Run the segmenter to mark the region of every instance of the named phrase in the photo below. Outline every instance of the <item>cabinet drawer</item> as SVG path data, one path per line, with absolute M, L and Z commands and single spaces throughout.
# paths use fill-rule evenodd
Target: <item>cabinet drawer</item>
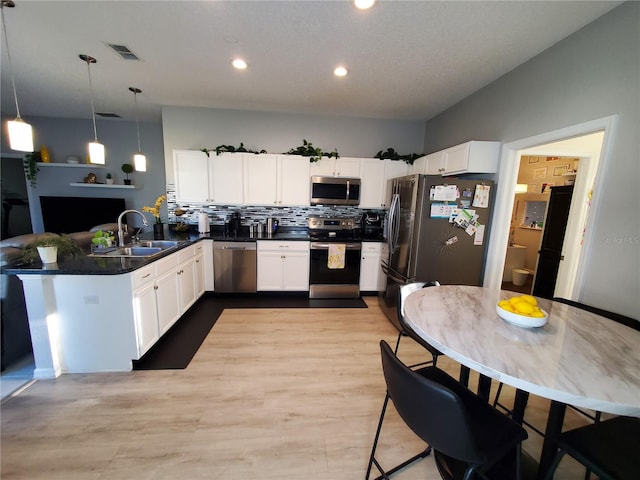
M 166 257 L 160 259 L 153 263 L 155 270 L 156 275 L 162 275 L 176 268 L 178 264 L 178 256 L 176 252 Z
M 257 251 L 273 251 L 280 252 L 285 251 L 296 252 L 306 252 L 310 250 L 309 242 L 305 241 L 257 241 Z
M 382 246 L 383 244 L 379 242 L 363 242 L 362 245 L 362 253 L 380 253 L 382 250 Z
M 141 287 L 149 283 L 153 282 L 154 278 L 154 268 L 153 264 L 136 270 L 132 273 L 133 277 L 133 288 L 136 289 Z
M 177 254 L 178 260 L 178 264 L 181 264 L 191 259 L 194 255 L 195 251 L 194 246 L 190 246 L 185 248 L 178 251 Z

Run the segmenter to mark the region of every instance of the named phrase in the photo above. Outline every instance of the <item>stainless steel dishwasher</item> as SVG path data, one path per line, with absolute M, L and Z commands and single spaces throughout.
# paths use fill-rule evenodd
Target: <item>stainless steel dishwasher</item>
M 257 292 L 257 261 L 256 242 L 223 242 L 214 241 L 213 247 L 214 253 L 213 257 L 214 265 L 214 291 L 224 293 L 253 292 Z

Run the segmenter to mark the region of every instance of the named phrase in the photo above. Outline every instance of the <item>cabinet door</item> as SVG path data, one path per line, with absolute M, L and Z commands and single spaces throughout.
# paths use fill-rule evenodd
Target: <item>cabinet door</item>
M 156 293 L 158 316 L 159 334 L 162 335 L 175 323 L 180 316 L 180 306 L 179 287 L 177 270 L 173 269 L 163 274 L 156 279 Z
M 427 162 L 428 156 L 424 156 L 414 160 L 414 161 L 409 170 L 409 174 L 427 174 Z
M 460 172 L 464 172 L 468 170 L 469 150 L 469 143 L 464 144 L 449 148 L 444 151 L 444 173 L 446 174 Z
M 244 155 L 245 172 L 244 179 L 244 203 L 250 205 L 273 205 L 277 204 L 277 155 L 261 154 L 263 155 Z
M 295 155 L 282 155 L 278 157 L 278 205 L 308 206 L 310 202 L 310 163 L 308 158 Z
M 385 162 L 386 171 L 385 175 L 387 179 L 395 178 L 407 175 L 409 172 L 409 165 L 405 161 L 401 160 L 396 161 L 387 159 Z
M 323 157 L 316 162 L 310 163 L 310 174 L 313 176 L 335 176 L 335 167 L 336 163 L 334 158 Z M 309 157 L 302 157 L 305 158 Z
M 341 157 L 341 158 L 336 159 L 335 166 L 335 176 L 340 177 L 359 177 L 360 171 L 360 158 Z
M 175 184 L 176 192 L 176 200 L 183 202 L 205 202 L 210 201 L 208 165 L 208 160 L 206 154 L 200 151 L 182 150 L 174 150 L 173 155 Z
M 137 341 L 137 347 L 138 359 L 159 339 L 159 331 L 157 313 L 155 283 L 152 281 L 147 283 L 142 287 L 134 290 L 133 296 L 134 318 L 136 323 Z
M 286 291 L 305 291 L 309 290 L 309 252 L 290 252 L 285 255 L 283 270 L 283 276 L 282 289 Z
M 360 166 L 361 190 L 360 203 L 360 208 L 382 208 L 385 202 L 384 199 L 386 167 L 386 161 L 374 158 L 372 159 L 360 159 Z
M 427 156 L 427 163 L 426 174 L 431 175 L 442 175 L 444 172 L 444 151 L 440 151 Z
M 259 251 L 257 257 L 257 291 L 276 291 L 282 289 L 283 281 L 283 263 L 285 255 L 285 252 L 264 251 Z
M 378 287 L 378 272 L 380 265 L 380 255 L 377 253 L 363 253 L 361 259 L 359 287 L 361 291 L 376 291 Z
M 179 267 L 178 273 L 180 304 L 180 313 L 181 315 L 189 309 L 195 302 L 196 298 L 195 275 L 195 259 L 191 259 L 183 264 Z
M 204 271 L 204 267 L 203 254 L 197 254 L 194 261 L 194 274 L 195 288 L 196 300 L 202 296 L 205 290 Z
M 215 152 L 211 152 L 209 161 L 210 167 L 210 179 L 211 201 L 217 204 L 239 205 L 243 203 L 243 155 L 234 153 L 225 153 L 217 156 Z

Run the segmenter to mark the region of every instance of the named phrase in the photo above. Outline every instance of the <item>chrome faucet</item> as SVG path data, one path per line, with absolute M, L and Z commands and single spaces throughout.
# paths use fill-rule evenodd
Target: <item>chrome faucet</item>
M 137 213 L 143 220 L 143 226 L 148 227 L 149 225 L 143 213 L 137 210 L 133 209 L 129 209 L 122 212 L 119 216 L 117 221 L 118 227 L 118 246 L 122 247 L 125 245 L 124 240 L 124 234 L 122 226 L 122 217 L 128 213 Z

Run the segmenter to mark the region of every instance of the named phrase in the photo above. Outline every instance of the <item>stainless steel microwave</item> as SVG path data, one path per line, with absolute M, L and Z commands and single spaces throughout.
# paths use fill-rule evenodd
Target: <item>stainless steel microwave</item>
M 311 176 L 311 196 L 310 205 L 359 205 L 360 199 L 360 188 L 361 182 L 359 178 Z

